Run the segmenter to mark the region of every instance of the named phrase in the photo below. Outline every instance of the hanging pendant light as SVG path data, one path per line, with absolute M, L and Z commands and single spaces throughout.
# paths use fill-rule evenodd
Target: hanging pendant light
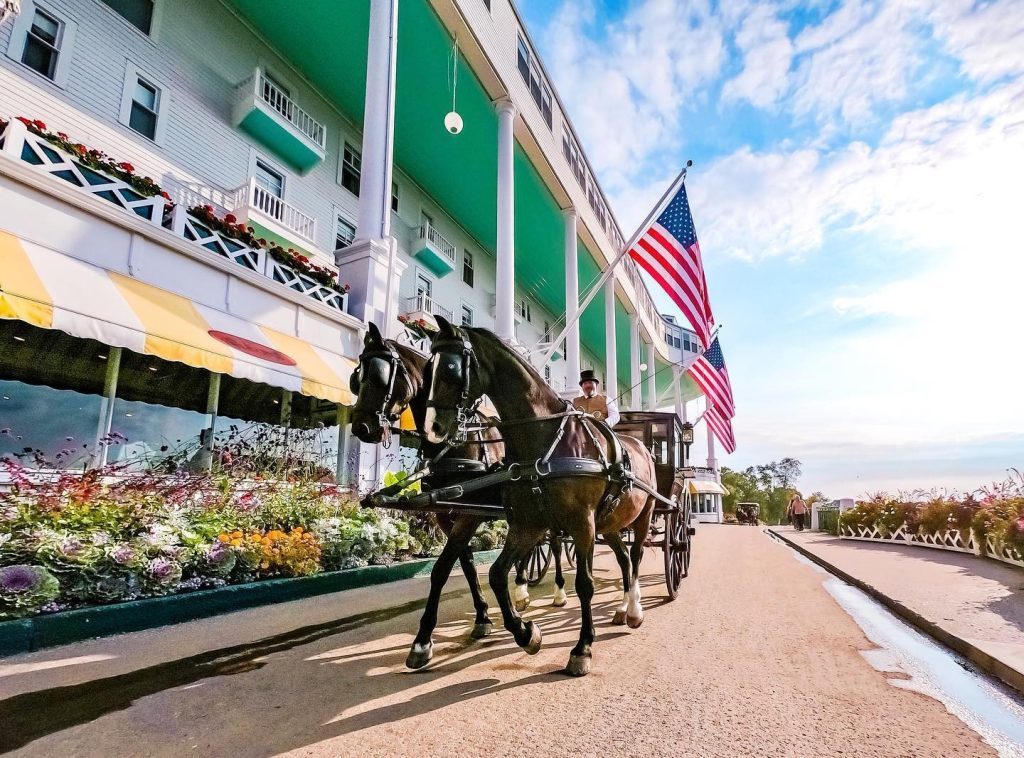
M 457 135 L 463 130 L 463 120 L 456 108 L 456 96 L 458 65 L 458 43 L 456 38 L 454 42 L 450 60 L 451 67 L 449 77 L 450 86 L 452 94 L 452 110 L 444 117 L 444 124 L 447 131 L 453 135 Z

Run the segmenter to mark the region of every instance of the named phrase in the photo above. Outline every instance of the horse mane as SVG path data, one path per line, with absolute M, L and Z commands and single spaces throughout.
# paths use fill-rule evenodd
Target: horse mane
M 493 347 L 502 349 L 519 364 L 522 369 L 534 380 L 536 395 L 541 396 L 545 393 L 549 394 L 549 399 L 556 402 L 560 402 L 561 398 L 542 376 L 534 366 L 515 350 L 511 348 L 495 334 L 490 330 L 480 327 L 462 327 L 465 331 L 470 332 L 480 337 Z
M 411 387 L 414 395 L 418 394 L 424 385 L 426 368 L 430 359 L 411 347 L 401 344 L 394 340 L 388 339 L 385 343 L 395 350 L 405 367 L 410 379 L 416 385 Z

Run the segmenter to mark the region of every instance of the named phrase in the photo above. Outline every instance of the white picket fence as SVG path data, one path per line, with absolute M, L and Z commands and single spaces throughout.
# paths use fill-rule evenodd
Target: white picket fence
M 892 544 L 914 545 L 943 550 L 981 555 L 982 551 L 973 534 L 968 532 L 966 540 L 960 530 L 948 530 L 934 535 L 911 533 L 903 524 L 891 534 L 885 537 L 875 526 L 866 527 L 862 526 L 840 525 L 840 538 Z M 1009 546 L 997 545 L 993 537 L 987 536 L 984 554 L 996 560 L 1024 568 L 1024 555 Z

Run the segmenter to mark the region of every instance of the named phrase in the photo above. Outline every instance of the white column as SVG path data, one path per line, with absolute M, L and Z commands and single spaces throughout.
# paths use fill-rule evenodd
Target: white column
M 565 340 L 566 348 L 566 380 L 569 387 L 578 379 L 580 372 L 580 354 L 579 327 L 576 318 L 578 312 L 579 298 L 577 218 L 577 214 L 574 207 L 563 211 L 565 222 L 565 244 L 564 248 L 566 285 L 565 296 L 565 306 L 566 322 L 571 325 L 567 331 Z
M 655 372 L 656 374 L 656 349 L 654 343 L 652 342 L 647 345 L 648 384 L 648 390 L 649 406 L 648 410 L 652 411 L 656 410 L 658 398 Z
M 370 0 L 366 85 L 365 93 L 357 238 L 362 240 L 383 239 L 390 235 L 390 201 L 392 174 L 398 5 L 398 0 Z
M 618 395 L 616 331 L 615 326 L 615 306 L 616 302 L 615 289 L 615 280 L 612 276 L 605 285 L 605 320 L 606 342 L 606 366 L 605 377 L 606 381 L 605 394 L 612 399 L 616 399 Z
M 686 405 L 682 398 L 681 388 L 682 374 L 682 369 L 678 366 L 673 366 L 673 389 L 676 414 L 682 423 L 687 422 L 686 409 Z
M 718 463 L 715 454 L 715 436 L 709 424 L 705 423 L 707 435 L 707 467 L 713 470 L 717 473 L 718 469 Z
M 103 398 L 99 417 L 93 457 L 93 467 L 103 468 L 107 463 L 108 450 L 110 443 L 109 437 L 111 428 L 122 354 L 122 347 L 110 347 L 107 351 L 107 363 L 104 386 Z
M 495 331 L 498 337 L 507 341 L 514 339 L 515 258 L 514 234 L 514 120 L 516 113 L 515 107 L 511 101 L 503 100 L 495 104 L 498 115 L 497 196 L 497 251 Z
M 642 410 L 642 378 L 640 369 L 641 359 L 639 325 L 639 317 L 637 313 L 629 314 L 630 325 L 630 406 L 632 410 Z
M 356 240 L 353 244 L 334 253 L 340 280 L 351 285 L 347 312 L 363 321 L 376 323 L 386 338 L 398 333 L 396 318 L 399 282 L 403 266 L 397 255 L 397 245 L 390 232 L 390 200 L 392 179 L 398 0 L 370 0 L 370 5 L 360 187 Z

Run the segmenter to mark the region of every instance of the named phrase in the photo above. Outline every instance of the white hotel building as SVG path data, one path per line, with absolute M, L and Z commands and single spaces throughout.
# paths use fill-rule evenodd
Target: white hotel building
M 622 247 L 624 239 L 572 125 L 511 0 L 40 0 L 0 1 L 0 159 L 0 455 L 34 448 L 78 465 L 96 465 L 96 441 L 115 432 L 121 441 L 104 452 L 110 461 L 186 448 L 254 423 L 304 429 L 308 455 L 342 479 L 375 475 L 375 448 L 360 450 L 344 425 L 352 398 L 346 386 L 368 321 L 405 342 L 417 342 L 397 317 L 430 321 L 433 315 L 490 329 L 516 344 L 559 391 L 572 394 L 580 368 L 594 368 L 626 409 L 675 408 L 681 415 L 700 392 L 677 368 L 700 349 L 693 333 L 660 315 L 633 265 L 622 265 L 545 366 L 541 356 L 587 288 Z M 159 186 L 141 189 L 126 173 L 93 169 L 73 145 L 98 150 Z M 193 209 L 209 205 L 219 219 L 230 214 L 266 242 L 261 248 L 234 238 Z M 461 134 L 446 132 L 444 118 L 453 106 L 453 64 Z M 326 271 L 311 278 L 287 248 Z M 718 495 L 697 498 L 716 519 Z

